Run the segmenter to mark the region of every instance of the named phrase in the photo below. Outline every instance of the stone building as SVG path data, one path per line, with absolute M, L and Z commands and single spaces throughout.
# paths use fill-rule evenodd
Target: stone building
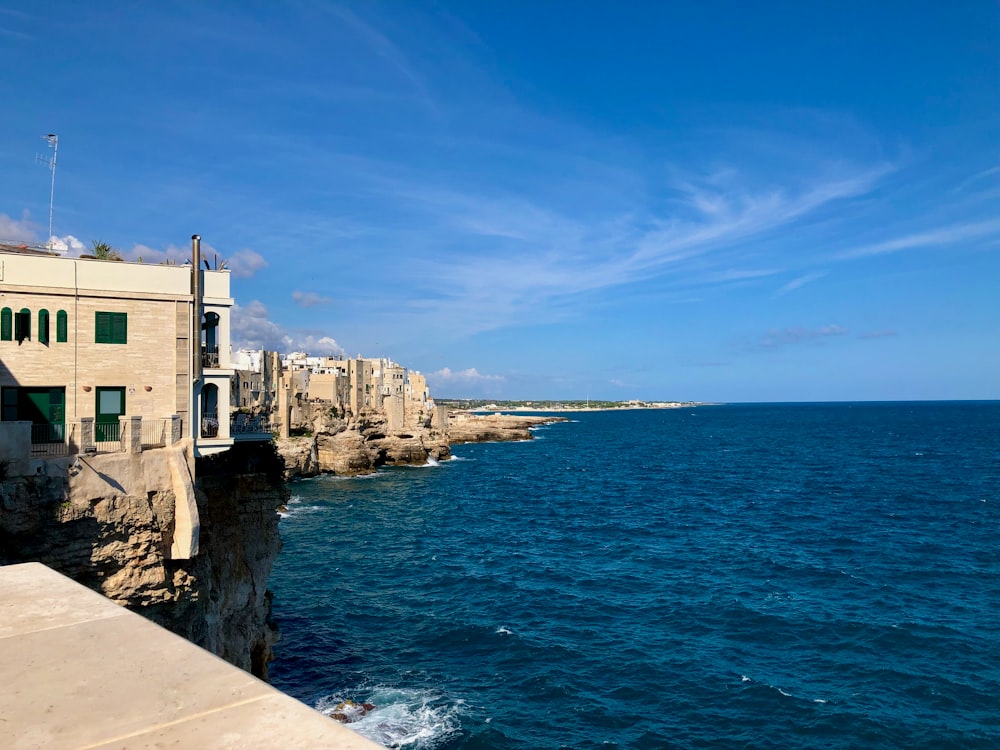
M 287 399 L 288 425 L 299 425 L 308 421 L 311 404 L 327 405 L 337 417 L 350 420 L 373 414 L 385 418 L 388 431 L 398 433 L 430 421 L 435 409 L 424 378 L 387 358 L 310 357 L 302 353 L 292 353 L 283 358 L 278 400 Z M 281 422 L 286 409 L 279 404 L 277 420 Z
M 174 266 L 67 257 L 0 246 L 0 430 L 12 431 L 14 422 L 29 427 L 33 452 L 43 453 L 37 446 L 62 446 L 66 452 L 108 449 L 135 439 L 155 446 L 182 437 L 193 438 L 196 457 L 222 451 L 233 445 L 230 411 L 233 370 L 230 361 L 230 271 L 200 269 L 200 239 L 193 238 L 193 264 Z M 251 439 L 257 434 L 246 430 L 242 435 Z

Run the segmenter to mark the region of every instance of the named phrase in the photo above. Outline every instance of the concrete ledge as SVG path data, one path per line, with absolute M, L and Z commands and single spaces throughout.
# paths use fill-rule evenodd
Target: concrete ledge
M 0 746 L 8 750 L 177 747 L 219 750 L 305 747 L 338 750 L 377 750 L 379 746 L 237 668 L 37 562 L 0 567 L 0 686 Z

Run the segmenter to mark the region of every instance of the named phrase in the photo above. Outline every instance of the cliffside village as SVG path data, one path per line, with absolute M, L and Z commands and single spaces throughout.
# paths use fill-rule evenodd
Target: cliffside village
M 365 415 L 382 417 L 392 433 L 420 425 L 443 426 L 441 411 L 436 409 L 423 376 L 385 358 L 336 358 L 242 350 L 232 353 L 230 342 L 230 271 L 202 268 L 200 237 L 192 237 L 192 261 L 179 266 L 64 257 L 36 249 L 0 244 L 0 459 L 8 462 L 11 475 L 32 475 L 45 469 L 39 458 L 114 451 L 135 452 L 192 439 L 194 457 L 211 456 L 243 441 L 269 441 L 276 433 L 287 437 L 296 427 L 310 431 L 310 415 L 320 409 L 339 419 L 356 420 Z

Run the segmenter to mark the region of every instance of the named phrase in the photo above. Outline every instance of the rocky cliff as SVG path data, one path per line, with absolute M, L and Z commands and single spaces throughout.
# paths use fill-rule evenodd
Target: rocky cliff
M 435 428 L 429 418 L 399 430 L 391 430 L 385 415 L 373 410 L 364 412 L 358 417 L 340 417 L 328 409 L 315 409 L 305 428 L 311 435 L 276 440 L 278 449 L 284 459 L 287 477 L 312 476 L 322 472 L 343 475 L 367 474 L 384 465 L 425 464 L 429 459 L 440 460 L 451 455 L 447 434 Z
M 459 412 L 449 414 L 448 435 L 451 444 L 474 442 L 514 441 L 534 439 L 529 429 L 539 425 L 569 421 L 564 417 L 528 415 L 494 414 L 483 415 Z
M 466 413 L 450 413 L 445 430 L 436 429 L 430 422 L 406 428 L 405 432 L 389 432 L 385 417 L 375 412 L 366 413 L 357 419 L 343 419 L 326 412 L 316 414 L 308 425 L 313 434 L 276 440 L 277 447 L 285 462 L 287 477 L 305 477 L 325 473 L 352 475 L 372 473 L 381 465 L 424 464 L 430 459 L 441 460 L 450 457 L 450 445 L 471 442 L 515 441 L 533 439 L 530 428 L 538 425 L 569 420 L 564 417 L 528 415 L 478 415 Z
M 241 443 L 218 457 L 198 460 L 196 485 L 188 484 L 196 509 L 195 549 L 174 535 L 190 532 L 182 515 L 185 507 L 175 469 L 179 457 L 183 466 L 193 466 L 190 441 L 136 455 L 113 453 L 50 460 L 42 463 L 40 475 L 6 478 L 0 484 L 0 564 L 39 560 L 256 675 L 265 678 L 276 633 L 269 620 L 270 598 L 265 585 L 280 547 L 277 508 L 287 501 L 281 462 L 270 443 Z

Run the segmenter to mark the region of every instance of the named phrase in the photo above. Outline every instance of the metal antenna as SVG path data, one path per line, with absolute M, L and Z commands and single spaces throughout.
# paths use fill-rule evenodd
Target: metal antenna
M 50 251 L 52 250 L 52 240 L 54 196 L 54 188 L 57 162 L 58 146 L 58 135 L 49 133 L 47 136 L 43 136 L 53 151 L 52 157 L 48 159 L 37 157 L 40 162 L 50 167 L 51 175 L 50 203 L 49 218 L 49 228 L 47 246 Z

